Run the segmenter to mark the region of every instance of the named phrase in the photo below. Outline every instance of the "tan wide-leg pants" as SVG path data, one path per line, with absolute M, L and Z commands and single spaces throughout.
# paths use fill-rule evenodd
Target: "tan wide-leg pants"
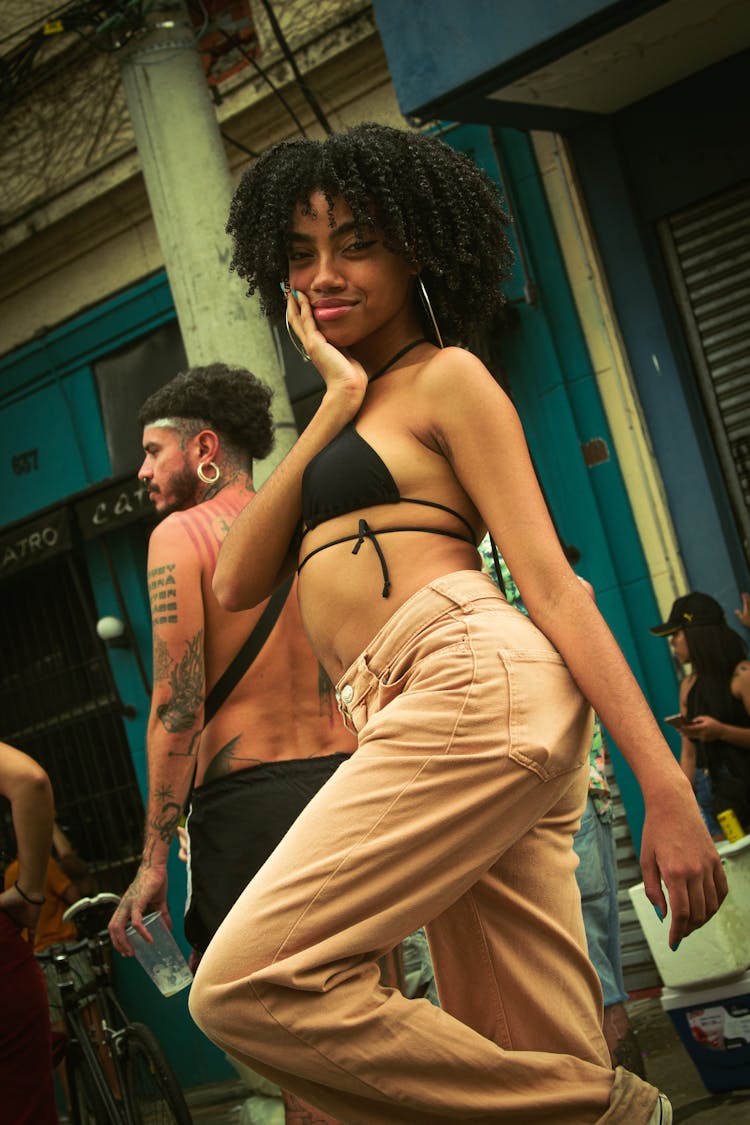
M 531 622 L 509 606 L 486 576 L 461 571 L 438 580 L 414 594 L 392 617 L 337 685 L 340 707 L 359 735 L 359 748 L 318 793 L 233 907 L 202 959 L 192 990 L 191 1010 L 196 1021 L 221 1048 L 281 1085 L 353 1125 L 433 1125 L 442 1120 L 501 1125 L 645 1124 L 658 1097 L 655 1090 L 626 1071 L 611 1072 L 601 1029 L 601 991 L 587 954 L 571 844 L 586 798 L 591 714 L 557 652 Z M 376 958 L 426 922 L 443 1008 L 381 986 Z

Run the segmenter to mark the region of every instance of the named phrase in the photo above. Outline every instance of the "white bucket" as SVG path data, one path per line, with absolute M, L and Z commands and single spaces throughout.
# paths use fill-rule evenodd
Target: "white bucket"
M 654 909 L 646 897 L 643 882 L 630 888 L 629 893 L 640 924 L 663 982 L 669 988 L 700 988 L 707 983 L 739 976 L 750 968 L 750 835 L 734 843 L 724 842 L 717 845 L 729 886 L 729 893 L 718 913 L 700 929 L 683 940 L 675 953 L 669 948 L 668 939 L 672 911 L 661 923 Z

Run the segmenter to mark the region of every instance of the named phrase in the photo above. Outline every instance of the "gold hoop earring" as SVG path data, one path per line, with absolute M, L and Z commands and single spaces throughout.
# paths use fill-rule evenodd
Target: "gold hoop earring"
M 428 294 L 420 274 L 417 274 L 417 281 L 423 306 L 428 316 L 438 344 L 441 349 L 445 347 L 433 310 Z
M 288 316 L 288 305 L 285 309 L 285 324 L 287 333 L 293 346 L 304 362 L 310 362 L 310 357 L 304 347 L 295 335 L 290 326 Z
M 215 462 L 211 461 L 206 464 L 213 468 L 215 474 L 211 479 L 206 475 L 203 463 L 199 463 L 196 470 L 198 478 L 204 483 L 208 485 L 216 484 L 219 480 L 221 475 L 221 471 L 218 465 Z

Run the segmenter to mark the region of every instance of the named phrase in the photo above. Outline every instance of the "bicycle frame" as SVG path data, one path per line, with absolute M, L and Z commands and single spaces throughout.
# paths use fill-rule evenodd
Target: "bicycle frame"
M 192 1125 L 192 1118 L 181 1089 L 163 1051 L 147 1026 L 129 1019 L 115 994 L 109 956 L 110 942 L 107 930 L 101 928 L 118 897 L 110 892 L 102 892 L 93 899 L 85 898 L 70 906 L 63 916 L 63 921 L 74 921 L 84 936 L 75 944 L 53 946 L 36 956 L 39 960 L 52 963 L 57 977 L 67 1034 L 66 1063 L 75 1125 L 143 1125 L 145 1120 L 169 1121 L 176 1125 Z M 69 958 L 81 951 L 85 951 L 93 975 L 90 984 L 78 984 Z
M 141 1115 L 132 1100 L 124 1064 L 124 1058 L 129 1022 L 114 992 L 105 953 L 109 941 L 104 931 L 94 937 L 85 939 L 68 948 L 52 947 L 48 956 L 40 955 L 41 959 L 51 960 L 56 970 L 66 1024 L 70 1037 L 66 1056 L 78 1052 L 92 1081 L 96 1096 L 107 1115 L 106 1120 L 114 1125 L 141 1125 Z M 111 1059 L 120 1097 L 115 1096 L 96 1042 L 82 1015 L 82 1003 L 90 998 L 98 1003 L 97 1025 L 101 1027 L 103 1044 Z M 77 987 L 68 958 L 70 954 L 82 950 L 88 951 L 94 974 L 93 984 L 81 990 Z M 77 1115 L 76 1067 L 68 1066 L 73 1112 Z
M 91 939 L 87 939 L 66 950 L 60 946 L 52 947 L 48 956 L 41 955 L 40 959 L 50 960 L 55 967 L 63 1008 L 66 1027 L 70 1037 L 66 1053 L 66 1061 L 74 1059 L 77 1051 L 93 1084 L 96 1096 L 107 1115 L 107 1120 L 115 1125 L 138 1125 L 133 1115 L 125 1115 L 125 1107 L 117 1102 L 102 1064 L 98 1049 L 92 1041 L 91 1032 L 82 1015 L 82 1001 L 90 997 L 101 1002 L 103 991 L 96 964 L 94 964 L 95 979 L 93 985 L 81 991 L 77 988 L 68 958 L 71 953 L 86 949 L 90 951 Z M 105 1045 L 109 1049 L 119 1081 L 120 1071 L 118 1064 L 117 1051 L 112 1049 L 116 1041 L 117 1032 L 112 1031 L 102 1014 L 102 1025 Z M 76 1086 L 77 1075 L 75 1066 L 67 1065 L 73 1111 L 77 1116 L 78 1099 Z

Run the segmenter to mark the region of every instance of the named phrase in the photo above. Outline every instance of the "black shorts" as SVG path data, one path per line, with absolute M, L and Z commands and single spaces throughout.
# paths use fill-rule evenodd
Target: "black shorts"
M 237 771 L 193 790 L 186 828 L 189 836 L 188 895 L 184 924 L 185 935 L 194 949 L 204 952 L 219 926 L 246 886 L 280 842 L 306 805 L 349 755 L 339 753 L 320 757 L 274 761 Z

